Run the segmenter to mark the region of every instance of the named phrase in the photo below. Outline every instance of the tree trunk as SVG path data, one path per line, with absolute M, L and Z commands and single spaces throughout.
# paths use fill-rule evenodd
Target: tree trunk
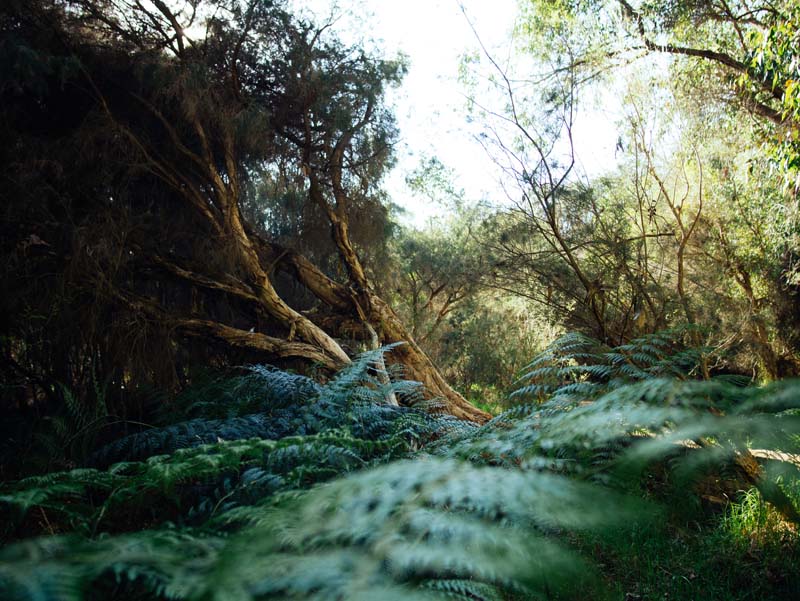
M 458 418 L 483 423 L 492 418 L 491 414 L 475 407 L 449 385 L 430 359 L 415 342 L 391 307 L 376 295 L 369 293 L 373 311 L 372 320 L 378 324 L 384 338 L 384 343 L 402 342 L 402 345 L 391 350 L 390 357 L 396 362 L 403 365 L 406 371 L 405 376 L 409 379 L 421 382 L 432 396 L 441 400 L 443 412 L 450 414 Z
M 491 418 L 491 414 L 475 407 L 449 385 L 427 355 L 422 351 L 396 314 L 386 302 L 371 291 L 365 291 L 369 306 L 369 314 L 362 314 L 353 296 L 345 286 L 329 278 L 302 255 L 254 236 L 259 248 L 261 260 L 275 265 L 293 276 L 320 300 L 333 310 L 335 315 L 327 319 L 328 323 L 338 322 L 341 327 L 354 328 L 354 317 L 363 323 L 365 319 L 378 334 L 382 344 L 404 343 L 391 351 L 390 360 L 403 365 L 406 378 L 421 382 L 430 396 L 441 399 L 443 412 L 451 414 L 456 417 L 482 423 Z M 367 331 L 365 327 L 363 338 L 367 339 Z
M 242 263 L 253 282 L 258 299 L 266 313 L 289 328 L 289 342 L 297 334 L 300 338 L 317 347 L 335 361 L 344 365 L 351 361 L 338 343 L 306 317 L 290 307 L 276 292 L 268 275 L 261 263 L 255 246 L 245 229 L 239 213 L 238 202 L 231 203 L 228 223 L 231 236 L 239 251 Z

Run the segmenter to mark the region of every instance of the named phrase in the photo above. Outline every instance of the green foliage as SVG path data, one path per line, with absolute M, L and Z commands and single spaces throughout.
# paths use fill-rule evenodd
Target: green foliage
M 75 599 L 110 577 L 171 598 L 384 598 L 389 592 L 426 598 L 440 592 L 497 599 L 500 589 L 523 591 L 550 589 L 580 576 L 580 563 L 546 533 L 564 526 L 585 527 L 577 517 L 596 505 L 581 485 L 544 474 L 505 473 L 432 457 L 392 464 L 298 494 L 313 483 L 405 454 L 433 437 L 471 430 L 448 419 L 374 404 L 384 398 L 371 369 L 376 352 L 369 353 L 324 386 L 311 386 L 308 379 L 270 369 L 257 368 L 246 378 L 261 377 L 266 401 L 275 389 L 287 393 L 315 392 L 291 407 L 296 428 L 320 433 L 225 441 L 200 446 L 199 420 L 183 424 L 184 437 L 173 426 L 136 435 L 154 440 L 170 434 L 181 449 L 141 461 L 118 463 L 104 471 L 85 469 L 30 478 L 7 488 L 0 499 L 9 524 L 23 524 L 26 518 L 42 516 L 51 532 L 73 532 L 92 539 L 43 538 L 7 548 L 1 570 L 3 591 L 13 598 Z M 205 420 L 204 428 L 234 437 L 248 433 L 230 420 Z M 131 452 L 131 440 L 99 452 L 101 456 Z M 99 533 L 139 529 L 144 524 L 152 530 L 95 539 Z M 534 503 L 540 496 L 554 499 L 550 504 Z M 517 530 L 515 525 L 526 525 L 527 534 Z M 270 417 L 282 420 L 280 409 Z
M 612 591 L 608 596 L 609 601 L 626 597 L 648 599 L 667 598 L 682 601 L 693 601 L 700 598 L 724 601 L 743 601 L 755 599 L 771 599 L 780 600 L 794 598 L 800 593 L 800 583 L 796 579 L 797 564 L 800 559 L 800 549 L 791 536 L 780 536 L 768 541 L 764 539 L 750 539 L 746 548 L 732 541 L 723 524 L 711 522 L 668 523 L 660 527 L 638 528 L 610 537 L 588 537 L 579 544 L 603 559 L 605 577 L 611 584 Z M 739 503 L 732 502 L 729 511 L 735 511 Z
M 730 505 L 725 514 L 720 526 L 723 533 L 731 538 L 734 543 L 744 550 L 754 545 L 771 552 L 779 551 L 785 541 L 790 535 L 790 531 L 779 515 L 763 498 L 757 489 L 751 489 L 745 493 L 739 501 Z
M 566 395 L 584 399 L 593 398 L 623 384 L 656 378 L 670 377 L 683 380 L 689 377 L 696 377 L 707 349 L 696 349 L 686 345 L 684 339 L 697 328 L 680 328 L 638 338 L 619 346 L 611 348 L 594 339 L 578 333 L 570 333 L 556 340 L 523 369 L 524 373 L 517 382 L 525 383 L 511 394 L 511 398 L 534 398 L 544 400 L 554 396 Z
M 784 383 L 763 387 L 747 386 L 748 380 L 739 376 L 722 375 L 707 381 L 698 381 L 698 367 L 704 356 L 703 350 L 684 346 L 681 341 L 687 331 L 669 331 L 639 339 L 611 350 L 583 335 L 571 334 L 559 339 L 529 365 L 521 381 L 525 383 L 511 397 L 544 399 L 539 410 L 522 405 L 509 410 L 508 415 L 526 415 L 537 423 L 543 415 L 548 415 L 533 436 L 545 448 L 558 448 L 559 443 L 576 448 L 596 449 L 609 442 L 624 449 L 631 459 L 648 461 L 680 441 L 702 441 L 703 451 L 715 459 L 753 447 L 796 449 L 798 441 L 793 429 L 797 427 L 796 383 Z M 636 454 L 626 447 L 643 434 L 650 440 L 636 443 Z M 698 461 L 702 453 L 694 453 L 691 461 Z M 502 423 L 503 414 L 496 419 Z
M 262 414 L 185 421 L 183 438 L 173 426 L 162 429 L 177 441 L 168 453 L 97 469 L 50 474 L 5 485 L 0 496 L 10 541 L 38 532 L 59 535 L 19 540 L 0 551 L 0 588 L 7 599 L 91 600 L 91 592 L 105 591 L 106 598 L 227 599 L 505 599 L 603 592 L 581 541 L 624 539 L 632 526 L 645 530 L 655 516 L 684 515 L 685 503 L 660 507 L 660 499 L 693 496 L 689 482 L 702 487 L 707 474 L 735 473 L 737 457 L 749 448 L 800 451 L 800 383 L 788 382 L 759 387 L 690 379 L 693 354 L 679 344 L 680 333 L 668 332 L 612 350 L 577 334 L 563 337 L 532 363 L 527 377 L 578 379 L 597 386 L 586 395 L 564 383 L 545 402 L 513 408 L 479 428 L 410 410 L 387 407 L 372 368 L 376 353 L 369 353 L 325 385 L 272 368 L 254 368 L 229 383 L 229 390 L 245 390 L 251 410 L 260 383 L 263 393 Z M 754 531 L 768 524 L 749 496 L 726 515 L 725 531 Z M 781 501 L 775 490 L 789 490 L 798 473 L 780 461 L 754 482 L 772 503 Z M 236 420 L 261 415 L 293 427 L 261 432 L 260 437 L 235 439 L 250 432 Z M 640 485 L 659 472 L 661 484 L 642 501 Z M 206 432 L 227 432 L 228 439 L 200 445 Z M 620 369 L 621 357 L 635 361 L 639 371 Z M 564 373 L 551 370 L 568 356 L 573 364 Z M 609 370 L 580 370 L 577 359 Z M 113 448 L 124 455 L 131 442 Z M 156 445 L 148 453 L 165 451 Z
M 63 402 L 62 413 L 49 416 L 43 423 L 43 428 L 35 433 L 37 446 L 47 453 L 47 460 L 51 469 L 54 465 L 69 466 L 83 463 L 96 446 L 98 433 L 110 420 L 108 409 L 105 400 L 105 388 L 93 379 L 92 394 L 82 399 L 78 398 L 75 393 L 62 383 L 57 386 L 59 396 Z
M 13 0 L 0 8 L 0 68 L 3 128 L 3 280 L 13 292 L 3 299 L 2 374 L 14 396 L 2 409 L 41 421 L 35 456 L 20 448 L 18 462 L 49 454 L 49 472 L 0 485 L 0 596 L 11 600 L 158 599 L 249 601 L 259 599 L 491 599 L 601 596 L 604 586 L 584 541 L 622 538 L 668 553 L 660 532 L 643 542 L 636 537 L 657 522 L 704 522 L 703 503 L 730 498 L 716 535 L 730 554 L 797 547 L 800 384 L 791 380 L 760 387 L 740 378 L 707 378 L 709 352 L 695 323 L 726 325 L 723 341 L 748 337 L 771 378 L 791 371 L 778 369 L 779 318 L 765 319 L 769 287 L 789 246 L 780 235 L 764 245 L 765 232 L 793 233 L 787 212 L 762 229 L 783 198 L 771 184 L 741 186 L 742 175 L 760 175 L 761 163 L 709 145 L 696 134 L 725 113 L 725 130 L 738 129 L 737 116 L 713 108 L 687 119 L 669 113 L 664 130 L 680 125 L 681 140 L 655 136 L 671 159 L 659 160 L 645 136 L 647 113 L 630 101 L 633 143 L 620 137 L 619 148 L 634 165 L 629 174 L 596 186 L 570 185 L 571 160 L 555 159 L 559 137 L 572 126 L 574 92 L 606 66 L 646 47 L 685 56 L 687 44 L 730 58 L 716 64 L 747 73 L 746 101 L 766 112 L 780 103 L 783 121 L 797 121 L 797 19 L 719 13 L 741 3 L 568 1 L 528 2 L 520 30 L 553 68 L 547 75 L 492 73 L 486 82 L 508 86 L 507 113 L 484 108 L 501 122 L 495 142 L 521 195 L 509 193 L 515 211 L 401 236 L 394 251 L 402 276 L 380 282 L 396 292 L 417 341 L 462 382 L 497 391 L 542 339 L 525 311 L 486 289 L 511 290 L 547 307 L 542 314 L 603 339 L 564 335 L 528 365 L 504 412 L 481 427 L 423 411 L 437 408 L 401 372 L 380 373 L 383 349 L 365 354 L 325 382 L 263 365 L 192 387 L 160 412 L 159 421 L 131 434 L 129 389 L 156 382 L 174 390 L 196 365 L 232 365 L 254 360 L 233 350 L 185 343 L 209 320 L 240 331 L 232 346 L 254 334 L 270 336 L 282 348 L 304 348 L 315 337 L 269 319 L 276 307 L 261 302 L 267 280 L 290 305 L 326 319 L 302 281 L 296 248 L 314 257 L 327 275 L 342 276 L 327 230 L 351 225 L 358 254 L 381 257 L 390 225 L 379 186 L 398 134 L 382 94 L 402 77 L 405 64 L 372 56 L 287 13 L 287 2 L 186 1 L 206 22 L 208 37 L 189 42 L 164 7 L 125 0 Z M 460 206 L 464 198 L 442 165 L 432 160 L 411 184 L 418 193 Z M 700 91 L 731 90 L 732 79 L 705 68 L 681 80 Z M 796 169 L 796 127 L 787 127 L 782 168 Z M 677 104 L 698 95 L 675 96 L 663 86 L 654 97 Z M 350 289 L 338 288 L 330 305 L 349 305 Z M 735 57 L 750 44 L 760 48 L 741 65 Z M 386 405 L 391 392 L 405 407 Z M 651 334 L 669 324 L 687 328 Z M 254 248 L 265 264 L 253 269 Z M 96 449 L 103 436 L 120 436 Z M 784 591 L 797 590 L 797 574 Z
M 481 208 L 465 206 L 462 193 L 454 191 L 446 170 L 438 161 L 431 161 L 427 168 L 414 176 L 415 187 L 433 200 L 454 205 L 455 214 L 448 218 L 431 222 L 421 231 L 403 229 L 397 233 L 393 247 L 396 268 L 390 272 L 384 285 L 392 291 L 392 306 L 410 327 L 414 338 L 451 383 L 474 403 L 499 404 L 510 387 L 520 366 L 548 340 L 554 328 L 545 325 L 546 319 L 521 298 L 515 298 L 503 291 L 492 288 L 494 271 L 497 267 L 479 234 L 489 214 Z
M 404 400 L 406 406 L 423 402 L 421 385 L 395 377 L 386 383 L 376 367 L 378 356 L 394 347 L 390 345 L 361 355 L 323 386 L 308 377 L 280 370 L 270 366 L 249 366 L 244 375 L 225 379 L 214 378 L 182 393 L 177 401 L 178 409 L 171 412 L 172 420 L 184 419 L 166 427 L 149 429 L 123 438 L 98 450 L 91 458 L 92 464 L 105 466 L 118 461 L 141 460 L 156 454 L 173 452 L 177 449 L 220 441 L 249 438 L 278 439 L 286 436 L 314 434 L 333 428 L 346 427 L 363 437 L 373 438 L 388 434 L 403 410 L 380 406 L 390 391 Z
M 52 514 L 53 521 L 67 523 L 68 529 L 88 533 L 97 532 L 101 520 L 112 529 L 131 520 L 132 506 L 149 521 L 184 520 L 196 522 L 199 516 L 236 504 L 239 499 L 268 494 L 283 488 L 306 486 L 352 469 L 395 457 L 438 433 L 466 428 L 450 417 L 435 418 L 421 412 L 382 405 L 388 385 L 411 403 L 419 396 L 419 384 L 402 380 L 382 385 L 374 367 L 377 357 L 388 348 L 364 353 L 323 387 L 306 377 L 263 366 L 252 366 L 246 375 L 230 379 L 226 385 L 216 380 L 214 391 L 226 390 L 228 396 L 240 391 L 244 399 L 238 409 L 252 409 L 255 397 L 260 400 L 259 413 L 216 419 L 197 418 L 132 434 L 99 449 L 88 459 L 92 465 L 109 470 L 83 469 L 34 477 L 20 481 L 12 492 L 1 499 L 13 523 L 18 523 L 35 507 Z M 201 409 L 214 414 L 208 401 L 187 406 L 192 414 Z M 162 505 L 172 509 L 154 518 L 155 509 Z M 238 407 L 221 400 L 229 413 Z M 198 393 L 208 393 L 208 386 L 201 386 Z
M 798 228 L 793 159 L 796 147 L 797 2 L 770 3 L 677 1 L 659 2 L 611 0 L 531 0 L 521 3 L 517 41 L 523 55 L 517 60 L 484 60 L 484 67 L 497 78 L 475 100 L 485 108 L 485 144 L 503 169 L 503 186 L 510 191 L 506 211 L 500 211 L 484 236 L 497 269 L 496 283 L 545 307 L 564 330 L 583 332 L 611 345 L 660 330 L 687 324 L 704 325 L 705 339 L 693 342 L 726 349 L 727 368 L 767 379 L 797 375 L 797 322 L 783 300 L 796 305 Z M 593 135 L 594 139 L 610 138 L 603 147 L 582 148 L 582 130 L 612 114 L 621 116 L 614 132 Z M 552 88 L 556 107 L 529 102 L 529 98 Z M 575 172 L 585 163 L 589 182 L 574 172 L 558 180 L 575 157 Z M 555 113 L 565 131 L 547 133 L 543 126 Z M 511 83 L 504 98 L 497 95 L 505 76 Z M 765 139 L 779 146 L 771 161 Z M 558 95 L 564 88 L 571 91 L 567 99 Z
M 773 91 L 779 99 L 784 126 L 780 128 L 776 135 L 774 152 L 780 173 L 784 175 L 787 186 L 797 190 L 800 185 L 800 55 L 797 50 L 800 46 L 800 8 L 795 4 L 790 4 L 780 10 L 776 10 L 771 14 L 766 28 L 752 31 L 749 40 L 751 48 L 749 59 L 753 73 L 741 78 L 740 84 L 749 88 L 764 84 Z
M 450 317 L 447 330 L 442 335 L 437 352 L 443 371 L 457 382 L 462 382 L 467 394 L 488 402 L 502 403 L 513 384 L 518 370 L 532 354 L 541 349 L 548 329 L 537 315 L 532 315 L 523 301 L 506 298 L 496 294 L 486 293 L 463 304 Z
M 581 488 L 543 474 L 505 474 L 450 461 L 430 460 L 396 463 L 310 490 L 305 494 L 280 497 L 271 502 L 225 513 L 214 520 L 214 525 L 228 530 L 235 524 L 241 528 L 229 536 L 169 531 L 146 532 L 82 543 L 74 539 L 32 541 L 6 550 L 2 572 L 6 593 L 20 599 L 47 588 L 50 579 L 74 594 L 109 572 L 129 581 L 145 575 L 144 589 L 163 593 L 169 598 L 261 599 L 276 598 L 386 598 L 389 593 L 404 598 L 437 598 L 433 591 L 464 592 L 464 599 L 477 590 L 492 593 L 492 586 L 524 592 L 551 590 L 581 581 L 584 568 L 571 553 L 543 534 L 534 535 L 529 520 L 550 528 L 570 524 L 595 503 Z M 32 580 L 28 567 L 35 560 L 40 567 L 40 579 Z M 536 507 L 531 500 L 551 497 L 552 502 Z M 521 519 L 529 525 L 523 532 L 511 525 Z M 43 598 L 69 598 L 50 593 Z

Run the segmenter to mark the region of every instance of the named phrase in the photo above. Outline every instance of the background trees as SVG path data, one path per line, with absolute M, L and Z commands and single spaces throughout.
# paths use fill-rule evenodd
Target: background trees
M 727 367 L 774 378 L 797 373 L 796 305 L 797 199 L 788 143 L 796 127 L 784 88 L 798 72 L 792 51 L 783 50 L 781 67 L 764 67 L 769 44 L 783 48 L 795 17 L 792 4 L 710 3 L 524 2 L 519 35 L 523 58 L 502 62 L 484 49 L 482 59 L 466 61 L 472 83 L 472 111 L 486 126 L 478 137 L 498 166 L 507 196 L 482 235 L 492 287 L 529 299 L 554 321 L 614 345 L 674 325 L 696 326 L 691 341 L 725 353 Z M 591 110 L 592 98 L 610 89 L 620 102 L 615 170 L 588 178 L 576 168 L 573 137 L 577 114 Z

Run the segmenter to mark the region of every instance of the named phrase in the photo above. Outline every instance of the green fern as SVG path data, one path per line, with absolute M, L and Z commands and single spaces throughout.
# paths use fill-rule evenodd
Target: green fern
M 4 568 L 0 572 L 7 596 L 23 589 L 28 596 L 35 585 L 28 582 L 29 570 L 16 570 L 36 562 L 74 590 L 86 590 L 98 579 L 111 572 L 129 579 L 146 572 L 149 576 L 148 586 L 177 598 L 311 598 L 379 598 L 388 590 L 422 598 L 434 596 L 434 580 L 466 580 L 474 584 L 532 594 L 536 591 L 555 590 L 583 578 L 586 568 L 580 558 L 550 535 L 560 528 L 601 528 L 630 520 L 624 498 L 607 495 L 598 503 L 591 487 L 556 476 L 475 468 L 457 461 L 426 459 L 394 463 L 342 479 L 301 494 L 279 495 L 257 505 L 233 509 L 216 516 L 205 529 L 220 532 L 235 530 L 227 536 L 205 534 L 201 531 L 154 531 L 90 541 L 40 539 L 8 548 L 2 556 Z
M 569 333 L 556 340 L 523 369 L 523 374 L 516 383 L 523 384 L 509 395 L 512 400 L 533 399 L 542 402 L 553 395 L 567 395 L 584 399 L 596 397 L 610 389 L 628 383 L 654 378 L 668 377 L 682 380 L 694 378 L 708 349 L 698 349 L 685 345 L 684 340 L 697 328 L 686 326 L 634 339 L 626 344 L 611 348 L 594 339 L 578 333 Z
M 246 391 L 248 412 L 257 407 L 262 413 L 196 418 L 174 426 L 146 431 L 105 448 L 105 455 L 142 453 L 141 460 L 42 476 L 4 485 L 0 501 L 12 538 L 47 519 L 52 531 L 66 534 L 17 541 L 0 551 L 0 594 L 9 599 L 84 600 L 90 591 L 109 590 L 108 599 L 493 599 L 577 596 L 580 589 L 597 590 L 590 565 L 570 543 L 578 533 L 618 531 L 683 508 L 677 504 L 661 505 L 672 490 L 684 497 L 708 472 L 724 477 L 751 448 L 800 452 L 800 382 L 779 382 L 767 387 L 743 386 L 723 380 L 695 381 L 688 358 L 698 356 L 665 337 L 622 349 L 605 349 L 580 336 L 568 337 L 531 363 L 528 371 L 550 380 L 554 394 L 533 404 L 514 406 L 482 427 L 384 404 L 385 389 L 374 371 L 375 355 L 367 355 L 325 385 L 269 368 L 254 368 L 227 387 Z M 774 459 L 751 482 L 790 519 L 796 508 L 786 492 L 800 481 L 793 463 Z M 668 472 L 665 489 L 649 501 L 642 500 L 639 483 L 655 464 Z M 646 376 L 618 368 L 631 362 Z M 236 438 L 262 428 L 256 437 Z

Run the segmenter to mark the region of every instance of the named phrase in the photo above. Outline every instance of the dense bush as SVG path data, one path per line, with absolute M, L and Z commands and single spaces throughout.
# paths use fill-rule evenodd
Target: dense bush
M 253 368 L 247 375 L 226 381 L 229 391 L 239 391 L 242 404 L 219 407 L 206 400 L 187 407 L 189 420 L 133 434 L 98 449 L 91 457 L 92 467 L 36 476 L 4 485 L 1 498 L 5 526 L 0 577 L 4 598 L 15 599 L 376 599 L 447 598 L 478 599 L 603 597 L 608 591 L 585 540 L 605 541 L 654 528 L 654 519 L 701 519 L 702 498 L 726 493 L 725 486 L 758 487 L 779 522 L 796 525 L 796 465 L 773 460 L 764 468 L 748 463 L 749 449 L 795 451 L 800 444 L 800 383 L 786 382 L 760 387 L 722 380 L 692 380 L 692 359 L 702 353 L 679 348 L 674 336 L 666 334 L 598 354 L 595 341 L 572 335 L 561 339 L 532 363 L 517 397 L 534 394 L 534 403 L 517 405 L 481 427 L 415 409 L 390 407 L 375 369 L 376 353 L 367 354 L 326 384 L 270 368 Z M 415 384 L 398 380 L 391 386 L 412 399 Z M 797 591 L 797 577 L 780 583 L 779 590 Z M 796 535 L 784 541 L 796 550 Z

